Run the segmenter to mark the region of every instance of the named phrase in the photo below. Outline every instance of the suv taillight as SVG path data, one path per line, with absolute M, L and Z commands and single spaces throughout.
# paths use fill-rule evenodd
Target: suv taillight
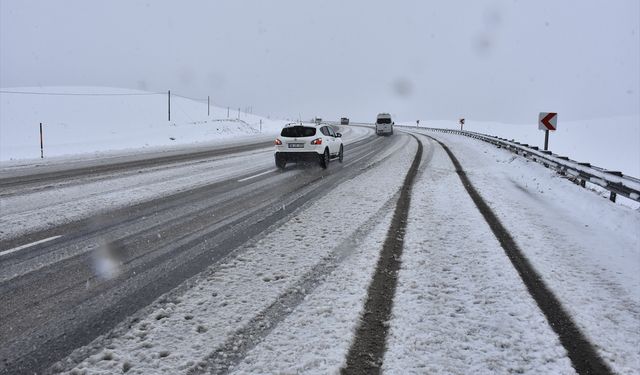
M 275 145 L 282 145 L 282 141 L 278 139 L 275 140 Z
M 322 143 L 322 138 L 318 138 L 311 141 L 312 146 L 313 145 L 321 145 Z

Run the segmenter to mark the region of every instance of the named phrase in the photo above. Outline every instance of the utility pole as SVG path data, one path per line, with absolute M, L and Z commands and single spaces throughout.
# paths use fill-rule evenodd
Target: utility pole
M 171 121 L 171 99 L 170 90 L 168 90 L 168 121 Z
M 230 114 L 229 113 L 230 109 L 228 105 L 227 110 L 227 120 L 229 118 Z
M 207 100 L 208 108 L 207 115 L 210 116 L 210 96 L 208 96 Z

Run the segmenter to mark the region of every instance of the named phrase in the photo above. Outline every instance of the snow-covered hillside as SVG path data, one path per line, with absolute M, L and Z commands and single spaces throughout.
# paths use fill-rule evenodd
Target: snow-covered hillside
M 633 177 L 640 177 L 640 116 L 631 116 L 579 121 L 563 121 L 560 113 L 557 131 L 550 134 L 549 141 L 549 149 L 555 153 L 566 156 L 578 161 L 591 163 L 597 166 L 622 172 Z M 494 122 L 478 121 L 467 119 L 463 129 L 497 136 L 536 146 L 543 147 L 544 143 L 544 132 L 538 129 L 537 123 L 523 124 L 510 124 Z M 457 121 L 421 121 L 419 126 L 455 129 L 460 129 Z M 407 125 L 415 126 L 415 122 L 406 122 Z
M 231 109 L 228 118 L 227 109 L 212 105 L 207 117 L 207 102 L 193 100 L 171 94 L 171 121 L 168 120 L 168 93 L 155 93 L 135 90 L 101 87 L 24 87 L 2 89 L 0 93 L 0 161 L 40 158 L 39 122 L 43 124 L 45 158 L 64 155 L 91 153 L 130 149 L 156 148 L 207 142 L 217 142 L 239 137 L 252 138 L 260 136 L 260 124 L 262 120 L 262 134 L 269 136 L 276 133 L 284 122 L 271 120 Z M 27 92 L 32 94 L 18 94 L 13 92 Z
M 0 161 L 40 158 L 39 123 L 43 123 L 45 158 L 78 154 L 100 154 L 113 151 L 167 148 L 198 143 L 217 143 L 239 138 L 256 139 L 262 134 L 268 138 L 274 135 L 286 121 L 273 120 L 231 109 L 228 115 L 227 108 L 216 107 L 214 97 L 208 117 L 206 100 L 198 101 L 171 94 L 171 121 L 168 120 L 168 94 L 108 87 L 23 87 L 0 89 Z M 550 135 L 550 149 L 556 153 L 612 170 L 618 170 L 635 177 L 640 177 L 640 115 L 615 118 L 565 122 L 560 118 L 558 130 Z M 498 136 L 533 145 L 543 146 L 544 134 L 535 124 L 509 124 L 468 120 L 464 129 Z M 449 128 L 460 128 L 456 121 L 421 121 L 421 126 Z M 17 94 L 13 92 L 23 92 L 31 94 Z M 412 127 L 415 123 L 405 122 Z

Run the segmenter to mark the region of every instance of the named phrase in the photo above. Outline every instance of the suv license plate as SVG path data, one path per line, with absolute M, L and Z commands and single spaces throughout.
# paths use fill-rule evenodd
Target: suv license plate
M 290 148 L 304 148 L 304 143 L 289 143 L 288 146 Z

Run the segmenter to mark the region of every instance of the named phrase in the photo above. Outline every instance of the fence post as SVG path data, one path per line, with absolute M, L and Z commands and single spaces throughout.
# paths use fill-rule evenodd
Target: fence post
M 262 119 L 260 119 L 260 134 L 262 131 Z
M 40 145 L 41 155 L 41 159 L 43 159 L 43 131 L 42 124 L 41 122 L 39 126 L 40 136 Z
M 170 90 L 168 90 L 168 121 L 171 121 L 171 99 Z
M 237 117 L 239 120 L 240 116 L 240 108 L 238 108 L 238 117 Z

